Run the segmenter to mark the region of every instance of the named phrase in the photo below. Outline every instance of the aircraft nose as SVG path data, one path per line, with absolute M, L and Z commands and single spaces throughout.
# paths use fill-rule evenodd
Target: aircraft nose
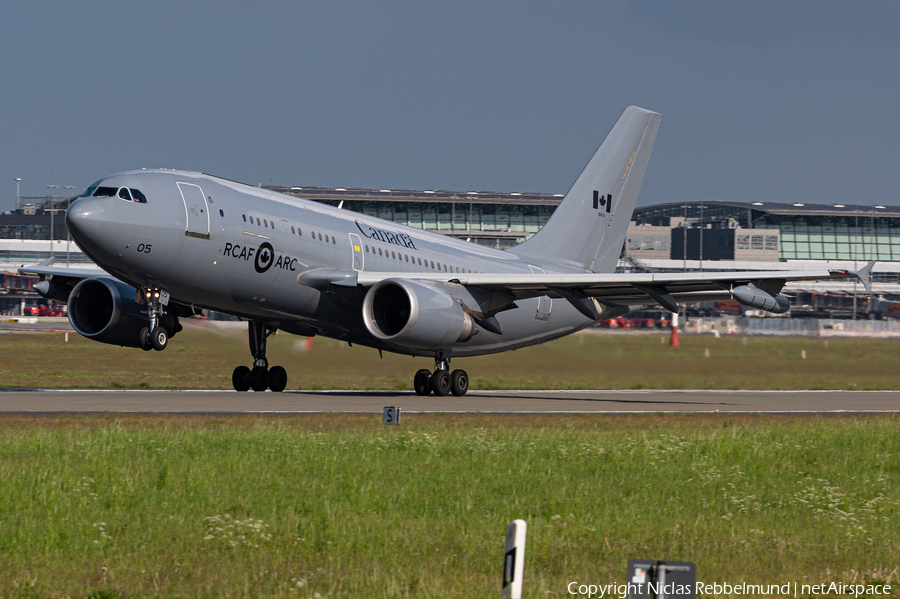
M 65 220 L 68 231 L 79 245 L 83 247 L 97 246 L 99 234 L 104 230 L 104 209 L 102 203 L 92 198 L 81 198 L 71 204 L 66 213 Z

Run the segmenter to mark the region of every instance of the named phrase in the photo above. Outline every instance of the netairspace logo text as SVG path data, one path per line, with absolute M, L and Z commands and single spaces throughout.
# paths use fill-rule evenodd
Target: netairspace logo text
M 795 597 L 813 595 L 858 596 L 867 595 L 890 595 L 892 586 L 888 584 L 875 585 L 845 584 L 839 582 L 825 583 L 814 585 L 791 583 L 780 585 L 763 585 L 743 583 L 737 584 L 696 582 L 695 595 L 743 595 L 764 596 L 769 595 Z M 625 599 L 630 595 L 690 595 L 690 586 L 673 583 L 638 583 L 595 585 L 597 584 L 582 584 L 574 580 L 567 585 L 567 590 L 570 595 L 601 599 L 605 597 Z

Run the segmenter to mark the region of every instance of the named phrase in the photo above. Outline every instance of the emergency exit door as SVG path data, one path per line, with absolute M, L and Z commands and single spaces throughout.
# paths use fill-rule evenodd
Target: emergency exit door
M 538 298 L 538 304 L 534 320 L 545 321 L 549 320 L 552 307 L 552 298 L 545 295 Z M 529 266 L 533 274 L 544 274 L 545 271 L 540 267 L 529 265 Z
M 349 233 L 352 252 L 352 268 L 356 271 L 362 271 L 364 267 L 364 259 L 361 240 L 358 234 Z

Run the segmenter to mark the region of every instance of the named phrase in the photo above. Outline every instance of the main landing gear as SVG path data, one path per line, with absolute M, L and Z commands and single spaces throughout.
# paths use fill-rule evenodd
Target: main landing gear
M 253 357 L 253 369 L 243 365 L 235 368 L 232 378 L 233 386 L 236 391 L 247 391 L 251 389 L 258 392 L 264 392 L 267 388 L 274 392 L 282 392 L 287 386 L 287 374 L 284 368 L 280 366 L 268 367 L 268 362 L 266 358 L 266 341 L 268 337 L 276 332 L 277 328 L 260 322 L 248 321 L 250 350 Z
M 418 370 L 414 378 L 414 389 L 416 394 L 420 396 L 426 396 L 432 393 L 439 396 L 446 396 L 450 394 L 457 396 L 465 395 L 469 386 L 469 379 L 466 371 L 459 369 L 450 372 L 450 358 L 439 354 L 435 356 L 435 369 L 433 373 L 425 369 Z

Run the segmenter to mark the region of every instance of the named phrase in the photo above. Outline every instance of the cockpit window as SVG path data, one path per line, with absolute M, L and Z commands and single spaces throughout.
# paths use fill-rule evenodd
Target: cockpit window
M 147 199 L 144 195 L 140 190 L 133 188 L 129 188 L 135 202 L 142 203 L 147 203 Z
M 118 197 L 124 200 L 129 201 L 133 201 L 129 192 L 128 189 L 124 187 L 120 189 L 118 193 Z
M 92 183 L 87 189 L 80 197 L 91 197 L 99 185 L 100 181 L 102 180 L 97 180 L 99 181 Z
M 94 197 L 114 197 L 117 195 L 118 189 L 117 187 L 112 187 L 98 186 L 92 195 Z

